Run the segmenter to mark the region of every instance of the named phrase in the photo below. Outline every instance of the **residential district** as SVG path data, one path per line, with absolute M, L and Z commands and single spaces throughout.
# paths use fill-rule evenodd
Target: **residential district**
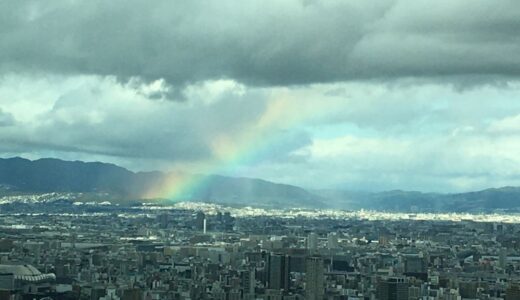
M 155 206 L 121 207 L 110 204 L 69 203 L 65 202 L 48 205 L 4 205 L 0 209 L 0 299 L 113 299 L 136 300 L 169 299 L 258 299 L 273 300 L 306 299 L 422 299 L 426 300 L 485 299 L 520 299 L 520 217 L 513 215 L 423 214 L 403 214 L 362 211 L 356 212 L 337 211 L 269 210 L 249 208 L 228 208 L 212 204 L 185 203 L 173 206 Z

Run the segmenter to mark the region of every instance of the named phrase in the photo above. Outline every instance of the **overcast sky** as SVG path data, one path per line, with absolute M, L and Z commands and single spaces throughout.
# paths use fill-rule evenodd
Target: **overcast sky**
M 311 188 L 337 188 L 375 191 L 393 189 L 452 192 L 520 184 L 520 1 L 440 0 L 435 2 L 422 0 L 330 1 L 309 0 L 215 1 L 95 1 L 20 1 L 0 1 L 0 157 L 20 156 L 28 158 L 52 157 L 73 160 L 113 162 L 135 171 L 158 169 L 191 172 L 212 171 L 228 175 L 254 177 Z

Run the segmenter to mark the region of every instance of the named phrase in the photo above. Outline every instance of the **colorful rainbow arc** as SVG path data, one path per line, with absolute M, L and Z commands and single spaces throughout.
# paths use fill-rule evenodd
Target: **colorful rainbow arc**
M 224 135 L 215 138 L 212 144 L 213 150 L 217 158 L 205 164 L 196 171 L 204 175 L 219 174 L 227 174 L 238 168 L 261 160 L 269 156 L 274 148 L 283 142 L 284 135 L 280 132 L 280 128 L 294 128 L 308 119 L 317 115 L 318 111 L 312 109 L 295 107 L 295 99 L 284 97 L 279 97 L 271 100 L 260 118 L 239 136 L 232 140 Z M 143 197 L 150 199 L 168 199 L 172 201 L 187 200 L 208 182 L 209 176 L 179 173 L 169 173 L 166 179 L 149 190 Z

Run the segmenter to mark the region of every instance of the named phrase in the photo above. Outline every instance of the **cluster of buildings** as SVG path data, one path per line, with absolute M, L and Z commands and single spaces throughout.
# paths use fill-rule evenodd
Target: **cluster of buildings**
M 0 299 L 106 299 L 143 300 L 168 299 L 220 299 L 224 300 L 257 299 L 274 300 L 319 299 L 397 299 L 401 300 L 520 299 L 520 224 L 476 221 L 471 219 L 455 220 L 378 219 L 367 217 L 341 218 L 326 215 L 285 214 L 252 214 L 247 210 L 208 207 L 165 209 L 135 208 L 128 210 L 106 206 L 95 211 L 81 212 L 65 212 L 13 213 L 3 214 L 0 219 Z

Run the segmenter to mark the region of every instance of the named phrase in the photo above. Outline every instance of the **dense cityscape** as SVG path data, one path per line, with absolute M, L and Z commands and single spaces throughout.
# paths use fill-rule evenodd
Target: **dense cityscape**
M 374 0 L 156 0 L 152 1 L 126 0 L 0 0 L 0 300 L 520 300 L 520 0 Z
M 264 210 L 249 208 L 229 208 L 213 204 L 181 203 L 171 206 L 121 207 L 109 204 L 91 205 L 64 202 L 46 206 L 38 211 L 25 208 L 18 212 L 3 210 L 0 220 L 0 299 L 233 299 L 426 299 L 430 300 L 475 299 L 520 299 L 520 226 L 515 216 L 455 214 L 445 215 L 396 214 L 371 211 L 355 212 L 342 211 Z

